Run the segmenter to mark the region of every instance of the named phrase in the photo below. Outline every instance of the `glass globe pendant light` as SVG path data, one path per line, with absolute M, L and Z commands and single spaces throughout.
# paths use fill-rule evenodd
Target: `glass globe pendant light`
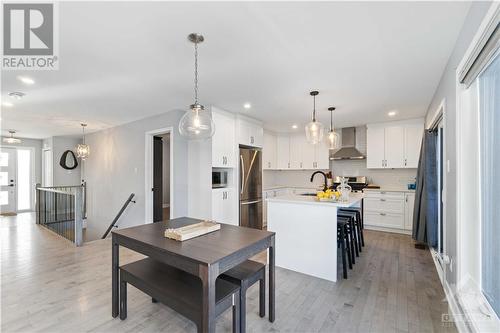
M 82 126 L 82 130 L 83 136 L 82 143 L 77 145 L 76 149 L 77 155 L 77 157 L 83 159 L 81 160 L 85 160 L 89 157 L 90 153 L 90 147 L 85 142 L 85 127 L 88 125 L 84 123 L 82 123 L 81 126 Z
M 195 59 L 194 82 L 194 95 L 195 99 L 194 104 L 190 105 L 190 108 L 181 119 L 179 125 L 179 133 L 190 140 L 203 140 L 212 137 L 215 131 L 215 126 L 210 114 L 204 110 L 204 106 L 198 103 L 198 44 L 204 41 L 204 37 L 200 34 L 193 33 L 188 36 L 188 40 L 194 44 L 195 50 Z
M 327 143 L 330 150 L 334 150 L 339 148 L 339 135 L 334 131 L 333 120 L 333 111 L 337 108 L 333 107 L 329 107 L 328 109 L 330 112 L 330 129 L 326 138 Z
M 309 95 L 313 96 L 313 106 L 312 121 L 306 125 L 305 129 L 307 141 L 312 144 L 317 144 L 322 140 L 324 131 L 323 126 L 321 123 L 316 121 L 315 99 L 316 97 L 319 93 L 318 91 L 311 91 Z

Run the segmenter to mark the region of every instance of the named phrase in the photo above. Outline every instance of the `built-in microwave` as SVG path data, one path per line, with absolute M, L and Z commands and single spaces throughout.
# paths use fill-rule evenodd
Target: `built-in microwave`
M 227 187 L 228 183 L 228 173 L 227 171 L 219 170 L 213 170 L 212 173 L 212 188 L 222 188 Z

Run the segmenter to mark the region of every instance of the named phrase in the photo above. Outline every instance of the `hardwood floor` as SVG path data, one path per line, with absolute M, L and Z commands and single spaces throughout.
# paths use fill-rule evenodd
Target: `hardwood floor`
M 17 216 L 0 218 L 1 244 L 1 332 L 30 332 L 34 331 L 67 332 L 95 331 L 100 332 L 196 332 L 195 325 L 162 304 L 152 304 L 150 298 L 133 287 L 129 287 L 128 304 L 128 318 L 124 321 L 111 317 L 111 244 L 109 239 L 93 241 L 77 248 L 49 231 L 34 224 L 34 214 L 24 213 Z M 247 296 L 247 332 L 272 332 L 276 331 L 307 332 L 455 332 L 455 328 L 445 328 L 441 322 L 441 314 L 447 312 L 447 303 L 430 255 L 428 251 L 414 249 L 413 244 L 408 236 L 366 231 L 366 246 L 347 279 L 334 283 L 278 268 L 276 272 L 276 292 L 277 310 L 275 323 L 270 323 L 267 318 L 261 319 L 258 315 L 258 285 L 251 287 Z M 228 332 L 231 328 L 231 313 L 227 312 L 217 320 L 217 332 Z M 124 264 L 142 257 L 123 248 L 120 252 L 120 262 Z

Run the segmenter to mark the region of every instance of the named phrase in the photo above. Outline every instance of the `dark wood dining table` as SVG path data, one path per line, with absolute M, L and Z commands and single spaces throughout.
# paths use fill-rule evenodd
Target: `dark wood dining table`
M 117 317 L 119 313 L 119 246 L 122 246 L 172 266 L 199 277 L 203 287 L 203 297 L 202 332 L 215 332 L 215 283 L 218 276 L 223 273 L 264 250 L 269 249 L 268 278 L 269 292 L 269 321 L 274 323 L 275 317 L 275 233 L 266 231 L 225 224 L 221 224 L 220 230 L 182 242 L 166 238 L 163 234 L 167 228 L 176 228 L 200 222 L 202 221 L 197 219 L 182 217 L 163 222 L 153 223 L 112 231 L 112 316 Z

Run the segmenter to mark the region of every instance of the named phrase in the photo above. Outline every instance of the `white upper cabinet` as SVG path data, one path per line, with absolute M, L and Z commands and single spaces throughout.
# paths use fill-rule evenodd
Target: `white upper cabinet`
M 277 149 L 277 137 L 270 132 L 264 131 L 263 145 L 262 156 L 263 169 L 277 169 L 277 155 L 276 157 Z
M 277 135 L 274 142 L 272 137 L 265 136 L 264 149 L 264 169 L 295 170 L 329 169 L 329 150 L 326 143 L 320 142 L 319 144 L 313 145 L 307 142 L 305 135 L 291 135 L 284 134 Z M 266 157 L 273 155 L 268 151 L 274 148 L 275 150 L 276 162 L 274 167 L 268 167 L 268 165 L 273 165 L 271 157 Z
M 423 119 L 416 119 L 418 120 L 402 121 L 379 124 L 368 125 L 367 134 L 367 168 L 417 168 L 419 158 L 422 135 L 424 128 Z
M 329 159 L 329 150 L 328 146 L 325 141 L 322 141 L 315 145 L 314 144 L 315 158 L 315 163 L 313 166 L 314 169 L 328 169 L 330 168 Z
M 378 126 L 370 127 L 370 125 L 367 129 L 367 168 L 383 168 L 385 164 L 385 131 L 384 127 Z
M 277 160 L 277 169 L 290 169 L 291 165 L 290 164 L 290 139 L 288 135 L 279 135 L 278 134 L 276 144 L 277 142 L 276 148 L 277 154 L 276 152 Z
M 307 147 L 305 145 L 305 137 L 298 135 L 291 135 L 290 138 L 290 169 L 304 169 L 304 164 L 303 154 Z
M 406 126 L 405 131 L 405 158 L 404 163 L 405 167 L 410 168 L 417 168 L 419 159 L 423 133 L 424 129 L 423 124 L 414 124 Z
M 238 144 L 254 147 L 262 148 L 263 144 L 263 138 L 264 134 L 263 132 L 263 128 L 258 122 L 248 118 L 239 117 L 236 122 L 238 123 L 236 127 L 237 131 Z
M 236 166 L 235 155 L 235 120 L 233 116 L 224 112 L 212 108 L 212 117 L 215 124 L 215 133 L 212 139 L 212 167 L 232 168 Z
M 405 130 L 403 126 L 399 126 L 391 126 L 385 127 L 385 143 L 384 147 L 385 155 L 385 167 L 390 168 L 404 168 L 404 134 Z

